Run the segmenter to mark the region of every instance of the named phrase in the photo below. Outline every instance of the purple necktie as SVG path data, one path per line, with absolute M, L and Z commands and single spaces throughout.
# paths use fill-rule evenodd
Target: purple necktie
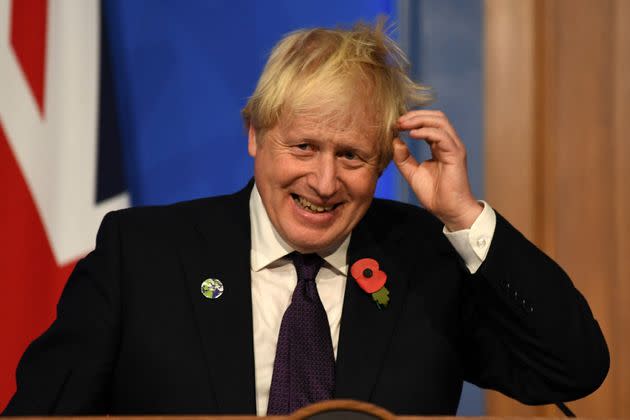
M 324 261 L 318 254 L 302 254 L 295 252 L 289 254 L 297 271 L 298 281 L 292 296 L 291 303 L 283 315 L 277 346 L 270 392 L 267 415 L 281 415 L 288 414 L 306 405 L 323 400 L 331 399 L 333 395 L 335 362 L 329 325 L 327 316 L 318 294 L 315 281 L 316 276 Z

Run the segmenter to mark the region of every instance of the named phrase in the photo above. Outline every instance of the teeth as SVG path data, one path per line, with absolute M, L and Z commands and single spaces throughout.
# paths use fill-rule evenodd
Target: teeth
M 314 204 L 300 196 L 298 196 L 293 199 L 304 208 L 305 208 L 314 212 L 322 213 L 323 212 L 332 210 L 333 206 L 324 207 L 320 206 L 318 206 Z

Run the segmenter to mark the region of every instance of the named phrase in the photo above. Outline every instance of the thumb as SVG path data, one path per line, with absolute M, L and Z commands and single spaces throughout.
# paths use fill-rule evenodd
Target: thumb
M 393 160 L 398 169 L 406 180 L 410 183 L 416 169 L 419 165 L 417 161 L 414 157 L 410 152 L 408 147 L 403 141 L 396 137 L 393 142 Z

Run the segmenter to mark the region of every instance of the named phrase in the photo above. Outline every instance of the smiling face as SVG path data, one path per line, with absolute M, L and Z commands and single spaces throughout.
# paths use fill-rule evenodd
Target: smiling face
M 296 116 L 290 119 L 284 118 L 274 127 L 264 132 L 263 138 L 258 138 L 254 128 L 249 129 L 248 153 L 255 158 L 255 181 L 270 220 L 283 239 L 297 250 L 304 253 L 323 251 L 339 245 L 353 229 L 366 212 L 372 200 L 379 172 L 378 159 L 377 135 L 375 130 L 367 129 L 366 118 L 354 117 L 351 122 L 341 119 L 323 123 L 320 119 L 310 116 Z

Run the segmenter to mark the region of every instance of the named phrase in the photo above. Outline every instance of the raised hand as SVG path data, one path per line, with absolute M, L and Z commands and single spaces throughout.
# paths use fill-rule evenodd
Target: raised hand
M 453 231 L 470 228 L 482 210 L 482 205 L 477 202 L 472 194 L 468 178 L 465 147 L 451 124 L 443 112 L 431 110 L 413 110 L 398 118 L 398 127 L 400 131 L 408 131 L 410 138 L 427 142 L 430 147 L 432 156 L 429 160 L 419 163 L 411 154 L 406 144 L 398 138 L 394 139 L 394 161 L 402 175 L 410 185 L 421 204 L 444 223 L 449 230 Z

